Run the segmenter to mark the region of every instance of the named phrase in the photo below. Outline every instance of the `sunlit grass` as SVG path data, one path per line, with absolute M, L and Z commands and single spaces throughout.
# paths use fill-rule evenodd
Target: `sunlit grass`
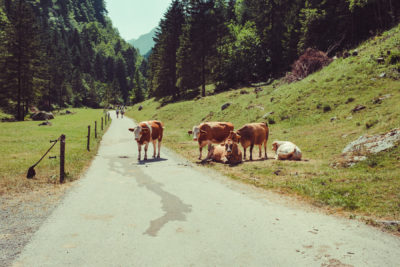
M 50 120 L 53 126 L 37 126 L 42 122 L 34 121 L 14 122 L 0 123 L 0 194 L 19 192 L 32 189 L 39 186 L 58 183 L 59 177 L 59 144 L 57 144 L 35 169 L 37 174 L 34 180 L 27 180 L 26 176 L 28 168 L 38 161 L 51 145 L 50 140 L 56 139 L 62 134 L 66 134 L 66 148 L 65 169 L 67 181 L 77 179 L 96 153 L 97 152 L 98 144 L 105 130 L 101 132 L 101 117 L 104 116 L 102 110 L 82 109 L 70 109 L 76 114 L 70 115 L 58 115 L 54 120 Z M 91 152 L 86 151 L 87 133 L 87 126 L 91 124 Z M 94 120 L 98 123 L 98 137 L 95 141 L 94 134 Z M 49 159 L 48 156 L 57 156 L 57 159 Z

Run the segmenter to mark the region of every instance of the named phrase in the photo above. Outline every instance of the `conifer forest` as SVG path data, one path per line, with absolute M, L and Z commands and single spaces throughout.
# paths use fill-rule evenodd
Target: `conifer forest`
M 142 57 L 135 48 L 122 39 L 107 15 L 105 0 L 0 0 L 0 108 L 5 112 L 14 115 L 17 120 L 24 120 L 31 106 L 49 110 L 71 106 L 78 107 L 84 106 L 97 108 L 115 104 L 134 104 L 150 97 L 167 98 L 172 101 L 206 95 L 206 85 L 213 84 L 217 91 L 235 88 L 252 83 L 265 82 L 285 76 L 295 62 L 309 47 L 332 57 L 397 24 L 400 18 L 400 1 L 394 0 L 172 0 L 160 21 L 156 33 L 154 46 L 148 57 Z

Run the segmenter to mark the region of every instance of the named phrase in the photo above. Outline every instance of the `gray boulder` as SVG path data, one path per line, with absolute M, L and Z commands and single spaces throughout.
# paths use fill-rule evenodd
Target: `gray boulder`
M 223 110 L 227 108 L 232 104 L 228 102 L 229 103 L 226 103 L 221 106 L 221 110 Z
M 36 121 L 44 121 L 54 119 L 54 115 L 50 112 L 41 111 L 32 115 L 32 119 Z

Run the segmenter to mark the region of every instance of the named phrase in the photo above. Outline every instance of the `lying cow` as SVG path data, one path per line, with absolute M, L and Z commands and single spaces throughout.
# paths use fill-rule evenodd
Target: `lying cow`
M 211 146 L 208 152 L 208 154 L 205 160 L 204 161 L 212 160 L 218 162 L 230 164 L 232 165 L 241 163 L 242 161 L 242 154 L 239 148 L 238 149 L 238 144 L 234 142 L 230 139 L 228 139 L 224 144 L 220 144 L 215 146 Z
M 267 144 L 269 133 L 269 129 L 267 123 L 251 123 L 245 125 L 241 128 L 235 132 L 231 131 L 228 139 L 232 139 L 235 142 L 240 142 L 243 148 L 244 152 L 244 160 L 246 160 L 246 150 L 250 145 L 250 160 L 252 160 L 252 152 L 254 145 L 259 146 L 259 157 L 262 158 L 262 145 L 264 145 L 264 154 L 266 159 L 268 158 L 267 153 Z
M 139 125 L 134 128 L 129 128 L 129 131 L 133 132 L 138 145 L 138 159 L 140 162 L 141 156 L 141 147 L 144 143 L 145 147 L 144 148 L 145 153 L 144 160 L 147 160 L 147 152 L 149 143 L 152 142 L 153 144 L 153 158 L 156 158 L 156 143 L 158 139 L 158 151 L 157 158 L 160 158 L 160 152 L 161 144 L 163 136 L 163 123 L 159 121 L 148 121 L 140 122 Z
M 198 126 L 194 126 L 192 131 L 188 131 L 189 134 L 193 134 L 193 140 L 198 141 L 199 145 L 199 160 L 202 156 L 202 148 L 208 144 L 209 151 L 211 148 L 211 144 L 219 144 L 223 143 L 228 136 L 231 130 L 232 132 L 234 128 L 233 123 L 227 122 L 205 122 Z
M 284 160 L 301 160 L 302 154 L 301 150 L 294 144 L 292 142 L 286 141 L 274 141 L 272 145 L 272 149 L 274 150 L 276 154 L 275 159 Z

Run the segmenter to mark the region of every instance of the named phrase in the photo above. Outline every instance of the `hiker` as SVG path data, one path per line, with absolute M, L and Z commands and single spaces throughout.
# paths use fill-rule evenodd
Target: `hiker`
M 121 107 L 121 118 L 123 118 L 125 111 L 124 112 L 124 107 Z
M 116 115 L 118 119 L 119 116 L 119 107 L 117 107 L 116 110 Z

